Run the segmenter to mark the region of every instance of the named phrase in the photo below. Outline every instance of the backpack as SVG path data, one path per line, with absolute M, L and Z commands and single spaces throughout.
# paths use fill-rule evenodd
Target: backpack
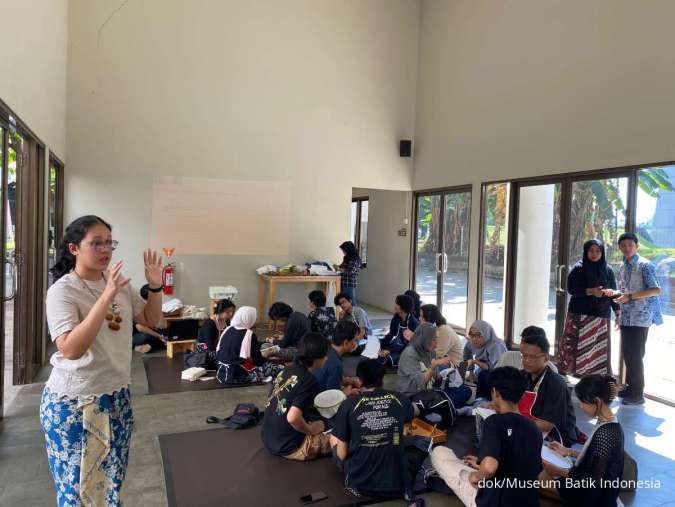
M 255 426 L 262 420 L 264 414 L 260 412 L 256 405 L 249 403 L 239 403 L 235 408 L 232 416 L 222 419 L 210 415 L 206 420 L 207 423 L 215 423 L 220 424 L 226 428 L 231 429 L 244 429 Z
M 456 418 L 456 410 L 451 400 L 446 393 L 441 390 L 431 389 L 426 389 L 413 394 L 410 398 L 413 405 L 417 407 L 422 417 L 425 417 L 430 414 L 434 413 L 441 417 L 441 421 L 437 424 L 439 428 L 446 429 L 454 425 Z
M 184 353 L 183 358 L 184 366 L 186 369 L 192 367 L 201 367 L 207 370 L 212 370 L 216 369 L 215 353 L 211 351 L 197 351 L 195 352 L 188 352 Z

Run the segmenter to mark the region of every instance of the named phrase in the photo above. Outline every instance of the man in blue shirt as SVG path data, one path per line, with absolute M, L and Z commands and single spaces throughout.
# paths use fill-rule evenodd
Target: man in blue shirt
M 643 393 L 644 389 L 644 369 L 643 360 L 649 327 L 653 324 L 663 324 L 659 301 L 660 288 L 658 284 L 654 265 L 646 259 L 640 257 L 637 253 L 639 245 L 637 235 L 627 232 L 619 236 L 618 245 L 625 258 L 619 273 L 619 291 L 608 291 L 607 295 L 614 296 L 621 295 L 615 300 L 620 306 L 620 322 L 621 342 L 626 370 L 626 387 L 619 392 L 619 396 L 623 398 L 623 405 L 638 405 L 644 403 Z
M 348 321 L 340 321 L 336 326 L 334 330 L 330 348 L 327 355 L 327 359 L 323 367 L 314 371 L 314 375 L 318 383 L 320 392 L 331 389 L 342 389 L 343 381 L 343 371 L 342 356 L 351 352 L 357 347 L 358 343 L 359 328 L 355 323 Z M 346 394 L 350 394 L 352 389 L 349 385 L 346 388 Z

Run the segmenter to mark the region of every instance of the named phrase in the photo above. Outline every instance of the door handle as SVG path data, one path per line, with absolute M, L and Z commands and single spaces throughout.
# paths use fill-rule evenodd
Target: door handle
M 447 273 L 448 267 L 448 257 L 446 253 L 443 253 L 443 257 L 442 270 L 444 274 Z
M 442 272 L 441 263 L 441 255 L 443 254 L 437 253 L 436 256 L 435 261 L 436 265 L 435 265 L 437 273 L 438 274 L 440 274 Z
M 12 295 L 3 297 L 3 301 L 6 302 L 13 300 L 16 296 L 18 288 L 17 272 L 16 268 L 16 264 L 10 260 L 5 260 L 5 268 L 8 264 L 10 267 L 10 272 L 12 279 Z
M 565 292 L 562 286 L 562 273 L 563 269 L 567 266 L 563 265 L 558 265 L 556 269 L 556 276 L 555 283 L 556 291 L 559 293 Z

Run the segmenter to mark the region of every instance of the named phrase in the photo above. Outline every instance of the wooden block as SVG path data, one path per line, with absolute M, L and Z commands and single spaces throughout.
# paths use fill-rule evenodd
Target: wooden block
M 426 437 L 431 437 L 433 443 L 437 444 L 445 442 L 447 439 L 447 432 L 440 429 L 418 418 L 414 418 L 411 422 L 406 425 L 406 429 L 409 434 Z
M 167 341 L 167 357 L 172 358 L 174 357 L 174 354 L 187 351 L 195 351 L 196 347 L 196 340 L 179 340 L 175 341 Z

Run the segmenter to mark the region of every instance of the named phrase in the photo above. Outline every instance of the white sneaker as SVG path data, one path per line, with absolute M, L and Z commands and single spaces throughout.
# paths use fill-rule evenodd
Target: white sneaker
M 264 383 L 268 383 L 272 382 L 273 378 L 272 376 L 267 376 L 261 381 Z

